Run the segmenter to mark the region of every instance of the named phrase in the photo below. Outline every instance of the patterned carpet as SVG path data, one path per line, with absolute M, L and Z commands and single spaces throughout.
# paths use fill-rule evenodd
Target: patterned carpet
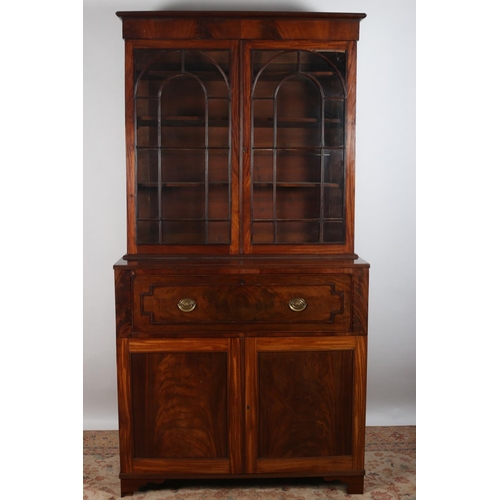
M 390 500 L 394 499 L 415 500 L 416 496 L 416 426 L 402 426 L 400 427 L 368 427 L 366 436 L 365 481 L 365 493 L 361 495 L 347 495 L 343 484 L 334 482 L 329 483 L 317 478 L 240 481 L 178 481 L 160 489 L 143 492 L 137 492 L 131 497 L 124 497 L 134 500 L 296 500 L 353 499 Z M 118 431 L 84 431 L 83 484 L 83 500 L 114 500 L 120 498 L 118 443 Z

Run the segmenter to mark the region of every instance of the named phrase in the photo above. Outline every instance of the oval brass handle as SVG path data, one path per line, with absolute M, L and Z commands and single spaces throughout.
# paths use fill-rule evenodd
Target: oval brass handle
M 304 310 L 307 306 L 307 302 L 302 298 L 294 298 L 289 301 L 289 307 L 292 311 L 299 312 Z
M 182 298 L 184 299 L 180 299 L 177 305 L 178 308 L 183 312 L 189 312 L 193 311 L 196 307 L 197 303 L 196 305 L 196 301 L 190 298 Z

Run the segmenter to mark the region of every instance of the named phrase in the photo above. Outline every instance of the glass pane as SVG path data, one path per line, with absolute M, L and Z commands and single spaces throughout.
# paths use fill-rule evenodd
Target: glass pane
M 291 221 L 287 222 L 277 222 L 277 243 L 299 244 L 302 243 L 318 243 L 319 239 L 319 223 L 316 221 Z
M 216 221 L 218 222 L 208 222 L 208 243 L 213 244 L 226 244 L 230 243 L 230 222 Z
M 161 145 L 165 147 L 204 147 L 206 143 L 205 135 L 206 113 L 205 107 L 206 103 L 204 90 L 198 81 L 189 76 L 181 76 L 168 81 L 162 89 L 161 94 L 162 128 Z
M 205 152 L 202 150 L 162 150 L 162 181 L 167 183 L 172 182 L 204 182 L 205 178 Z
M 162 244 L 177 245 L 205 244 L 205 223 L 202 221 L 194 221 L 179 220 L 175 221 L 162 221 Z
M 279 87 L 277 95 L 277 147 L 285 148 L 290 147 L 310 147 L 321 146 L 321 95 L 318 88 L 313 81 L 303 76 L 297 76 L 287 80 Z
M 327 59 L 331 67 L 338 72 L 340 78 L 345 81 L 346 75 L 346 67 L 347 57 L 346 52 L 342 51 L 318 51 L 317 54 L 325 59 Z
M 343 183 L 344 179 L 344 150 L 324 150 L 324 179 L 326 183 Z
M 208 135 L 208 147 L 229 147 L 229 140 L 230 136 L 229 125 L 229 101 L 226 99 L 210 99 L 208 102 L 208 118 L 209 122 Z
M 319 183 L 321 179 L 321 150 L 313 151 L 297 151 L 281 150 L 277 152 L 277 183 Z
M 341 98 L 345 98 L 346 57 L 345 52 L 319 52 L 313 54 L 307 55 L 308 65 L 312 69 L 312 73 L 320 84 L 322 88 L 325 98 L 337 97 Z
M 267 185 L 261 185 L 255 184 L 253 188 L 253 220 L 264 219 L 273 219 L 273 191 L 272 186 Z
M 157 126 L 156 125 L 158 110 L 158 100 L 155 96 L 155 98 L 137 98 L 136 103 L 136 113 L 138 120 L 139 127 L 143 121 L 153 121 L 153 126 Z
M 209 178 L 209 182 L 214 183 L 228 183 L 229 179 L 230 151 L 226 150 L 213 150 L 211 149 L 208 153 L 208 163 L 209 169 L 208 174 Z
M 162 189 L 162 219 L 205 219 L 205 195 L 204 184 L 191 186 L 168 187 Z
M 278 187 L 276 191 L 276 213 L 277 219 L 304 219 L 319 218 L 320 214 L 320 185 L 302 188 Z
M 274 244 L 274 223 L 270 222 L 254 222 L 252 226 L 252 242 L 255 244 Z
M 257 74 L 262 68 L 270 63 L 280 64 L 282 65 L 289 64 L 291 67 L 296 66 L 296 51 L 270 50 L 256 50 L 252 52 L 252 59 L 254 71 L 254 79 L 257 75 Z M 276 58 L 280 57 L 280 59 Z
M 315 52 L 305 51 L 300 51 L 300 68 L 302 72 L 312 74 L 316 77 L 324 75 L 331 77 L 335 75 L 336 77 L 335 69 L 333 66 L 331 61 L 322 55 Z
M 137 146 L 140 147 L 156 147 L 158 139 L 157 126 L 148 127 L 142 126 L 138 126 L 136 134 Z
M 199 79 L 206 92 L 208 98 L 221 97 L 228 98 L 228 85 L 226 81 L 229 71 L 229 51 L 205 51 L 185 50 L 185 71 Z
M 137 194 L 137 215 L 139 219 L 149 219 L 158 217 L 158 187 L 138 187 Z
M 254 147 L 264 148 L 267 147 L 273 147 L 274 141 L 274 100 L 270 99 L 257 99 L 253 101 L 253 143 Z
M 155 185 L 158 181 L 158 154 L 156 150 L 138 150 L 137 153 L 137 180 L 139 184 L 149 184 L 154 183 Z
M 179 73 L 181 65 L 181 54 L 180 50 L 135 50 L 135 57 L 136 93 L 136 97 L 157 97 L 158 93 L 163 82 L 167 79 Z
M 273 155 L 272 151 L 263 151 L 255 150 L 253 153 L 253 182 L 273 182 Z
M 344 143 L 344 100 L 325 100 L 325 124 L 324 128 L 325 142 L 325 146 L 336 147 L 343 147 Z
M 289 75 L 297 72 L 297 51 L 290 51 L 286 52 L 280 51 L 253 51 L 253 67 L 254 79 L 256 79 L 256 83 L 254 87 L 253 97 L 257 98 L 262 97 L 273 97 L 278 84 L 281 80 Z M 259 76 L 259 71 L 262 71 Z
M 155 244 L 159 243 L 159 223 L 156 221 L 137 221 L 137 242 L 140 244 Z
M 324 218 L 343 218 L 343 192 L 340 188 L 334 187 L 324 187 Z
M 344 226 L 343 222 L 324 222 L 324 242 L 329 243 L 344 243 Z
M 213 220 L 229 220 L 229 203 L 227 186 L 219 184 L 209 184 L 209 190 L 208 194 L 209 198 L 208 205 L 208 219 Z

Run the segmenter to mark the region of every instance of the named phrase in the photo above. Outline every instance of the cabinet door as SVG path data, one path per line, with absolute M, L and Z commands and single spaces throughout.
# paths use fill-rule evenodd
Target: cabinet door
M 328 475 L 334 471 L 363 470 L 365 387 L 366 337 L 271 338 L 246 339 L 246 377 L 247 473 L 299 473 L 307 475 Z
M 237 227 L 232 227 L 232 211 L 237 209 L 237 189 L 231 185 L 237 183 L 237 146 L 238 135 L 233 132 L 238 103 L 235 92 L 237 74 L 234 58 L 235 42 L 220 41 L 148 42 L 134 41 L 129 56 L 131 69 L 128 73 L 128 142 L 135 149 L 128 158 L 129 192 L 129 223 L 131 227 L 129 238 L 129 253 L 228 253 L 237 240 Z
M 122 449 L 122 473 L 213 474 L 237 473 L 241 471 L 241 434 L 240 359 L 240 339 L 193 339 L 145 340 L 125 339 L 120 345 L 120 376 L 121 406 L 120 410 Z
M 245 45 L 245 133 L 244 142 L 249 153 L 245 158 L 245 172 L 249 180 L 246 191 L 245 250 L 249 253 L 313 252 L 318 253 L 352 253 L 353 206 L 354 130 L 355 44 L 343 43 L 320 44 L 287 42 L 250 42 Z

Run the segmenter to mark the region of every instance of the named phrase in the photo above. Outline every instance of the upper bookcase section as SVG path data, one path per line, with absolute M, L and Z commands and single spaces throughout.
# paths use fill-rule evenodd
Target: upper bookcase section
M 123 39 L 158 39 L 221 40 L 225 39 L 242 40 L 306 40 L 329 41 L 357 41 L 359 37 L 359 23 L 367 14 L 349 13 L 270 12 L 230 12 L 218 11 L 196 12 L 172 11 L 141 11 L 137 12 L 116 12 L 123 22 Z
M 360 21 L 365 14 L 183 12 L 119 12 L 125 40 L 125 101 L 127 164 L 127 256 L 197 255 L 354 255 L 356 48 Z

